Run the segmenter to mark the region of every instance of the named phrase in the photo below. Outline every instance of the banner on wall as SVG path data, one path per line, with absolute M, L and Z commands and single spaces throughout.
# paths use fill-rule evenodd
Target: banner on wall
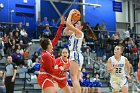
M 122 2 L 113 1 L 113 11 L 118 12 L 122 12 Z

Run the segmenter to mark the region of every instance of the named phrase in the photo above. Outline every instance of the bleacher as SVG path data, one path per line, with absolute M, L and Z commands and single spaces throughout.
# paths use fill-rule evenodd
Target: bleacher
M 41 90 L 37 82 L 37 78 L 34 74 L 30 73 L 27 73 L 27 68 L 19 68 L 18 67 L 17 72 L 15 83 L 15 86 L 14 93 L 41 93 Z M 105 80 L 101 80 L 101 81 L 103 84 L 102 89 L 101 87 L 102 93 L 111 93 L 110 89 L 107 84 L 106 82 L 109 82 Z M 30 46 L 30 51 L 33 53 L 32 51 L 36 51 L 34 50 L 39 46 L 38 42 L 34 42 L 33 45 Z M 4 57 L 1 61 L 0 59 L 0 70 L 4 70 L 4 67 L 6 60 Z M 134 89 L 131 85 L 129 88 L 130 92 L 131 90 L 135 91 L 132 93 L 140 93 L 138 92 L 137 91 L 135 86 Z M 60 93 L 64 93 L 61 89 L 59 92 Z

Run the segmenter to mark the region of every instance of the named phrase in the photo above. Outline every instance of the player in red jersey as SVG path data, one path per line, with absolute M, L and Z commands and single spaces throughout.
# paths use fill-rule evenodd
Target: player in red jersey
M 63 16 L 61 19 L 61 24 L 58 29 L 57 33 L 55 37 L 51 42 L 51 40 L 47 38 L 43 38 L 40 40 L 40 44 L 43 51 L 42 50 L 41 57 L 41 61 L 40 74 L 38 76 L 38 83 L 42 89 L 44 93 L 57 93 L 57 84 L 54 80 L 54 78 L 53 74 L 56 72 L 58 73 L 62 73 L 64 69 L 61 65 L 58 69 L 58 66 L 56 66 L 55 59 L 54 55 L 52 54 L 53 50 L 53 48 L 57 43 L 60 37 L 64 23 L 65 23 L 65 20 Z M 60 79 L 61 81 L 61 78 L 57 78 Z
M 69 54 L 67 49 L 65 48 L 64 48 L 61 53 L 62 56 L 56 59 L 56 65 L 57 63 L 58 67 L 62 67 L 60 66 L 64 67 L 64 69 L 63 73 L 56 73 L 55 75 L 60 78 L 66 78 L 62 80 L 55 79 L 55 80 L 58 84 L 59 87 L 64 90 L 65 93 L 72 93 L 71 89 L 67 82 L 67 71 L 69 70 L 70 64 L 70 60 L 68 58 Z

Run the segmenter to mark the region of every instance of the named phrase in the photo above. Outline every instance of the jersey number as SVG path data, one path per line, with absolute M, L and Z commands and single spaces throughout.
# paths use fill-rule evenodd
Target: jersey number
M 121 73 L 122 68 L 116 68 L 116 73 Z

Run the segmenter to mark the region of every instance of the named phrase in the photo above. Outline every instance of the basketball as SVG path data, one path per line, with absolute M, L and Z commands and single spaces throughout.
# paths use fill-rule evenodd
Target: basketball
M 77 10 L 76 12 L 72 14 L 72 16 L 71 20 L 74 21 L 79 21 L 81 17 L 81 15 L 79 11 Z

